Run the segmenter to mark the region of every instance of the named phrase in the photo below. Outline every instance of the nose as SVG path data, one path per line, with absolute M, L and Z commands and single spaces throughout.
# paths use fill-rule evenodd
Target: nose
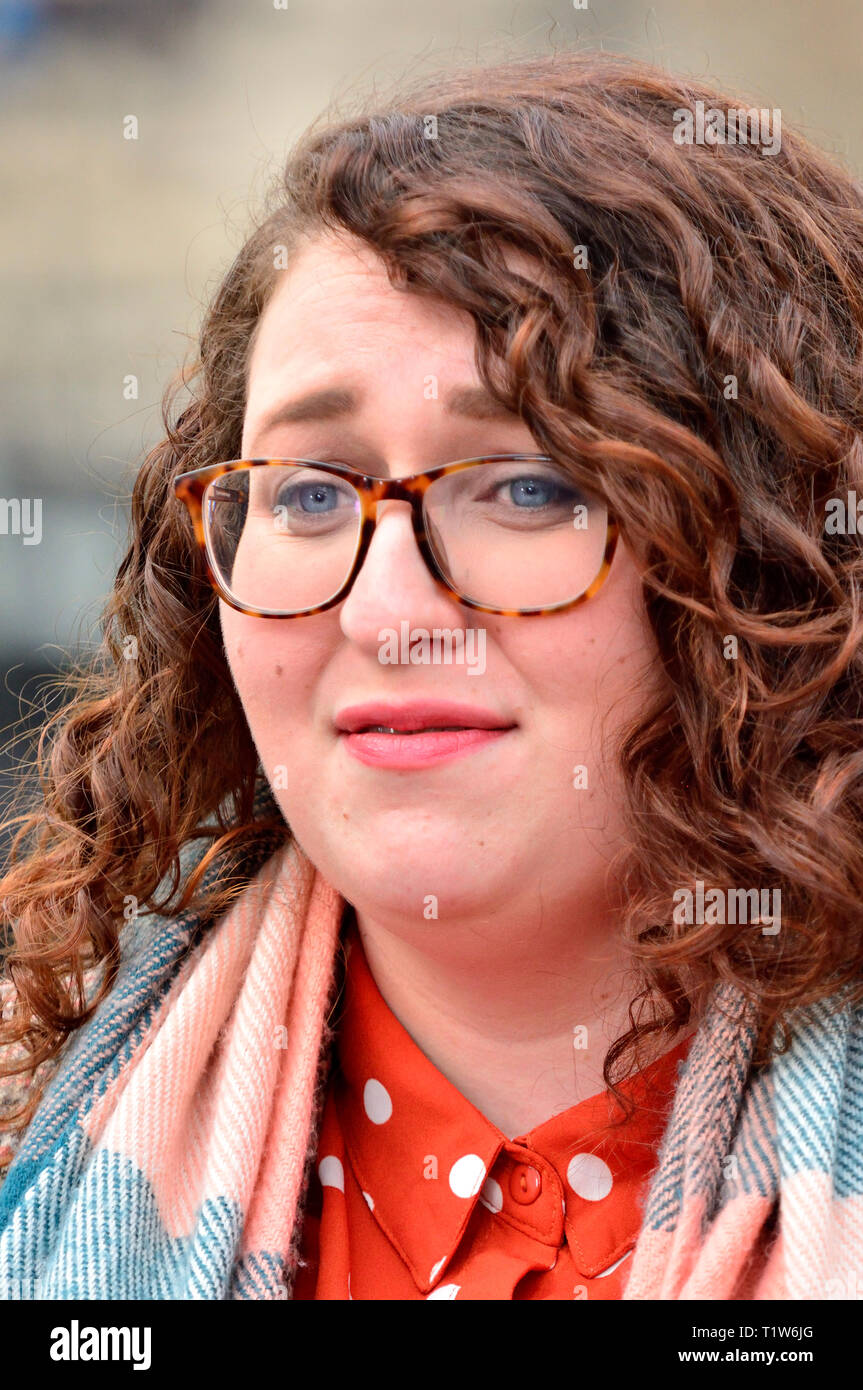
M 399 632 L 402 620 L 428 629 L 465 627 L 466 610 L 440 588 L 429 572 L 414 535 L 409 502 L 387 499 L 377 505 L 376 525 L 368 553 L 348 595 L 341 605 L 340 620 L 342 631 L 353 642 L 375 652 L 380 649 L 380 634 L 383 627 Z

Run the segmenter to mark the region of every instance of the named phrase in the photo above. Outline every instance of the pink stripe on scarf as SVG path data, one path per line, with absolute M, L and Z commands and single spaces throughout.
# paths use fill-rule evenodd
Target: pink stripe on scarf
M 245 1243 L 255 1246 L 262 1228 L 282 1230 L 294 1214 L 302 1173 L 323 1019 L 341 916 L 341 897 L 321 879 L 296 843 L 289 843 L 269 860 L 231 909 L 220 918 L 181 969 L 181 976 L 131 1064 L 115 1079 L 84 1121 L 88 1132 L 99 1147 L 126 1156 L 152 1182 L 161 1219 L 171 1237 L 188 1235 L 206 1198 L 223 1198 L 237 1203 L 245 1215 L 254 1206 L 256 1235 L 246 1222 Z M 298 982 L 306 1007 L 302 1017 L 290 1016 Z M 287 1047 L 281 1046 L 283 1028 L 287 1028 Z M 281 1206 L 276 1220 L 273 1192 Z

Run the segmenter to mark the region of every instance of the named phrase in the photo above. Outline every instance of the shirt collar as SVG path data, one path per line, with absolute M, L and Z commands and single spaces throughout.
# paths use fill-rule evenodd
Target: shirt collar
M 644 1187 L 653 1167 L 677 1082 L 677 1071 L 692 1041 L 690 1037 L 620 1086 L 640 1107 L 626 1128 L 599 1134 L 604 1124 L 622 1113 L 605 1092 L 586 1099 L 527 1133 L 510 1140 L 477 1110 L 423 1053 L 386 1004 L 370 972 L 352 910 L 343 932 L 346 956 L 344 1004 L 339 1027 L 335 1098 L 347 1155 L 360 1188 L 382 1231 L 405 1260 L 420 1291 L 428 1292 L 458 1248 L 476 1204 L 489 1194 L 483 1185 L 462 1201 L 454 1201 L 448 1178 L 454 1163 L 467 1158 L 490 1174 L 503 1148 L 517 1158 L 521 1146 L 545 1157 L 558 1175 L 563 1193 L 566 1240 L 578 1272 L 587 1279 L 603 1274 L 633 1247 L 641 1226 Z M 597 1196 L 610 1173 L 615 1201 Z

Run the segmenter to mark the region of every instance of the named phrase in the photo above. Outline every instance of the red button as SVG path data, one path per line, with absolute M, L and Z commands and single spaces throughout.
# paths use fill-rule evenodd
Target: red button
M 542 1180 L 540 1172 L 535 1168 L 526 1164 L 518 1164 L 511 1174 L 509 1184 L 510 1195 L 516 1202 L 526 1205 L 535 1201 L 541 1192 Z

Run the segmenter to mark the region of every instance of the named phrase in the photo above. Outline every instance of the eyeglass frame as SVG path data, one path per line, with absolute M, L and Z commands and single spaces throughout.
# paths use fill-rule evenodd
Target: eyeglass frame
M 377 523 L 376 505 L 383 500 L 407 501 L 411 508 L 412 526 L 418 549 L 433 580 L 456 602 L 477 611 L 503 616 L 544 616 L 567 611 L 590 600 L 600 589 L 608 576 L 619 536 L 619 525 L 608 508 L 605 545 L 601 565 L 595 578 L 580 595 L 558 604 L 523 609 L 499 608 L 482 604 L 459 593 L 443 573 L 429 541 L 424 523 L 423 498 L 435 480 L 485 462 L 556 462 L 550 455 L 518 453 L 485 455 L 443 464 L 428 470 L 398 478 L 375 478 L 345 465 L 304 458 L 268 458 L 236 459 L 207 465 L 176 475 L 173 481 L 175 496 L 187 506 L 210 584 L 222 600 L 237 611 L 256 617 L 281 619 L 315 615 L 333 608 L 347 596 L 366 559 Z M 202 505 L 207 486 L 218 477 L 245 468 L 275 466 L 295 463 L 347 479 L 359 494 L 361 513 L 358 542 L 351 568 L 341 588 L 324 603 L 284 614 L 265 611 L 242 603 L 227 591 L 209 558 Z

